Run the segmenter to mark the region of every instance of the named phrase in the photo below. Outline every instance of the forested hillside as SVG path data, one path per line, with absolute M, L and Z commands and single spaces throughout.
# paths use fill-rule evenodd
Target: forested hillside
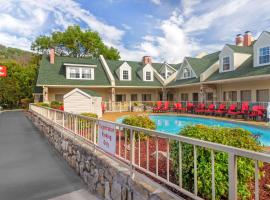
M 33 54 L 33 53 L 14 48 L 6 47 L 0 44 L 0 66 L 7 66 L 7 77 L 0 77 L 0 106 L 4 108 L 14 108 L 25 107 L 28 103 L 32 101 L 33 97 L 32 96 L 33 91 L 36 81 L 37 72 L 37 68 L 40 56 Z

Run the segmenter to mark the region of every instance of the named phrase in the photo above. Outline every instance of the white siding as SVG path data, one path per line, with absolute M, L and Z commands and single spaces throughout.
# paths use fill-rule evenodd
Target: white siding
M 91 104 L 92 106 L 92 98 L 90 98 L 77 91 L 65 98 L 64 99 L 64 107 L 65 111 L 79 114 L 85 112 L 91 112 L 92 114 Z
M 269 63 L 262 64 L 260 65 L 259 62 L 259 50 L 260 48 L 270 46 L 270 35 L 268 33 L 264 32 L 263 32 L 255 43 L 253 48 L 254 58 L 254 67 L 259 66 L 266 65 L 269 65 Z
M 225 45 L 222 50 L 219 56 L 219 72 L 222 73 L 223 71 L 223 58 L 228 57 L 230 58 L 230 70 L 225 71 L 225 72 L 229 71 L 233 71 L 234 69 L 234 53 L 229 47 Z

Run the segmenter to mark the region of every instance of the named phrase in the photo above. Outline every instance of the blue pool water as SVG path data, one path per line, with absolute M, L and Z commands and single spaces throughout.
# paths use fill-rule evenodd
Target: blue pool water
M 157 130 L 160 131 L 165 132 L 169 134 L 178 134 L 184 126 L 191 125 L 201 124 L 209 126 L 231 127 L 232 128 L 239 127 L 249 131 L 255 135 L 259 135 L 259 140 L 262 144 L 266 146 L 270 146 L 270 128 L 265 128 L 257 126 L 248 125 L 241 123 L 234 123 L 226 121 L 196 117 L 177 116 L 161 115 L 150 115 L 149 117 L 155 122 L 157 126 Z M 121 123 L 123 119 L 123 117 L 117 120 L 117 122 Z

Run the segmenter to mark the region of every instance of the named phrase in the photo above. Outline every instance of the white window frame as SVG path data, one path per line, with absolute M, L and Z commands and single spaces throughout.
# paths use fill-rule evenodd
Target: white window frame
M 68 75 L 69 79 L 79 79 L 80 78 L 80 69 L 76 67 L 69 67 L 68 70 Z M 72 73 L 76 76 L 75 77 L 71 77 L 71 73 L 74 69 L 75 73 Z M 76 77 L 77 73 L 79 76 L 79 77 Z
M 148 70 L 146 71 L 145 72 L 145 81 L 153 81 L 153 71 Z M 150 79 L 147 79 L 147 75 L 148 77 L 147 73 L 150 73 Z
M 130 81 L 131 79 L 131 70 L 129 69 L 121 69 L 120 74 L 120 80 L 123 81 Z M 125 71 L 128 72 L 128 77 L 126 80 L 124 77 L 124 73 Z
M 94 68 L 84 67 L 75 67 L 69 66 L 68 68 L 67 66 L 66 73 L 66 77 L 67 79 L 80 80 L 94 80 Z M 79 76 L 78 78 L 74 77 L 76 78 L 70 76 L 71 70 L 74 69 L 79 70 Z M 88 69 L 90 73 L 90 77 L 84 78 L 82 77 L 83 73 L 84 68 L 85 69 Z
M 222 58 L 222 72 L 232 71 L 231 70 L 231 57 L 229 56 L 225 56 L 223 57 Z M 227 63 L 229 66 L 229 68 L 224 70 L 224 59 L 228 59 L 228 63 Z
M 185 79 L 191 78 L 191 76 L 192 72 L 190 68 L 189 70 L 189 68 L 185 66 L 184 68 L 183 66 L 183 70 L 182 75 L 183 73 L 182 78 Z M 184 74 L 189 73 L 189 75 L 187 76 Z M 186 72 L 184 71 L 187 70 Z
M 258 62 L 258 66 L 261 66 L 270 64 L 270 46 L 261 46 L 263 47 L 259 47 L 258 50 L 257 55 L 259 56 L 257 58 Z M 264 48 L 269 48 L 269 62 L 265 63 L 260 63 L 260 50 Z

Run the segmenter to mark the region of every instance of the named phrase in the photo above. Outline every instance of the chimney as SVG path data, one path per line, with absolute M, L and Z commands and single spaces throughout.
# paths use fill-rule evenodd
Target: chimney
M 253 40 L 253 38 L 250 31 L 246 31 L 244 35 L 244 40 L 243 45 L 246 46 L 250 46 L 252 44 Z
M 148 64 L 152 64 L 152 60 L 150 56 L 144 56 L 143 59 L 143 63 L 144 65 Z
M 50 64 L 54 64 L 55 62 L 55 50 L 52 48 L 51 48 L 49 53 L 50 63 Z
M 243 46 L 243 42 L 244 40 L 242 35 L 241 34 L 237 34 L 235 40 L 235 44 L 238 46 Z

